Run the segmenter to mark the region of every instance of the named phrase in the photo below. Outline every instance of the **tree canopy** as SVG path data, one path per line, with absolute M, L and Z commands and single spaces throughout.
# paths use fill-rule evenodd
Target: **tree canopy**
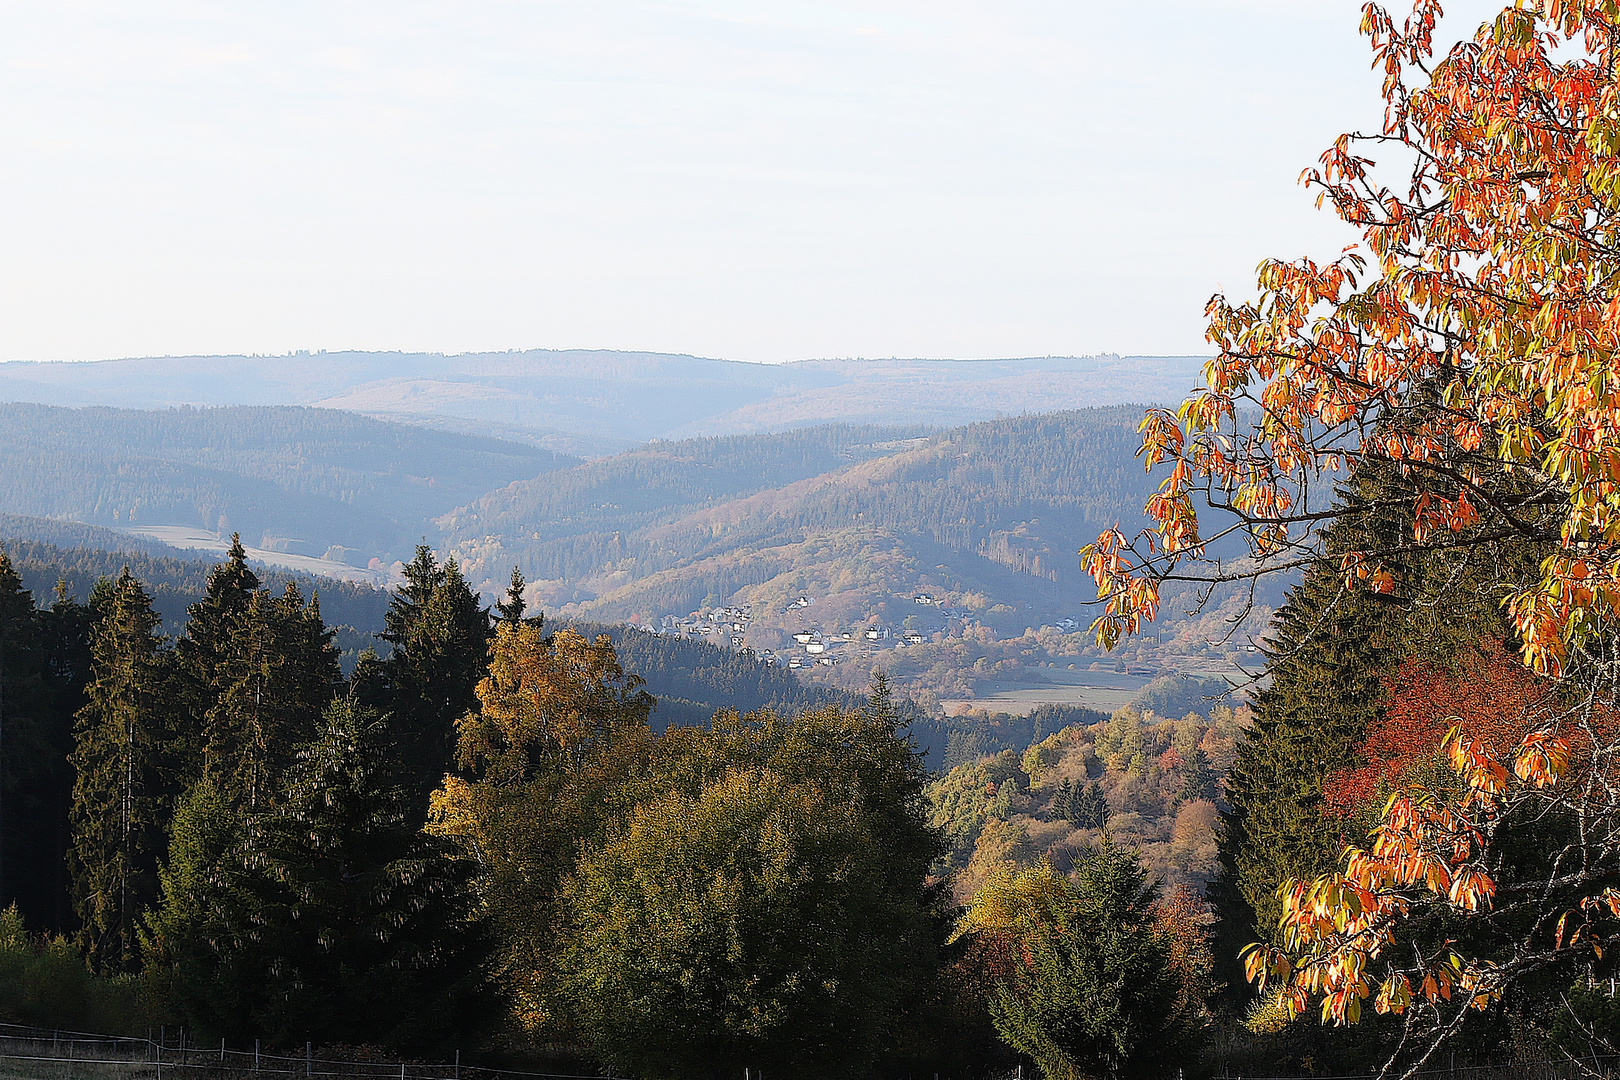
M 1206 380 L 1178 410 L 1152 410 L 1143 422 L 1142 457 L 1168 474 L 1145 508 L 1155 524 L 1137 536 L 1109 529 L 1081 553 L 1105 607 L 1094 629 L 1107 645 L 1156 617 L 1163 584 L 1180 579 L 1239 581 L 1288 567 L 1307 570 L 1269 646 L 1274 680 L 1234 777 L 1225 856 L 1253 905 L 1279 917 L 1277 932 L 1249 952 L 1249 975 L 1266 981 L 1292 1015 L 1320 996 L 1324 1017 L 1346 1024 L 1361 1018 L 1363 1002 L 1407 1018 L 1401 1049 L 1417 1064 L 1470 1023 L 1468 1014 L 1531 1016 L 1523 991 L 1537 980 L 1593 980 L 1620 937 L 1620 810 L 1610 764 L 1619 742 L 1615 632 L 1620 611 L 1620 216 L 1620 6 L 1609 0 L 1547 0 L 1507 5 L 1472 37 L 1436 57 L 1437 0 L 1416 0 L 1405 18 L 1369 2 L 1361 25 L 1383 77 L 1384 123 L 1378 131 L 1341 135 L 1303 179 L 1362 239 L 1332 261 L 1263 262 L 1254 301 L 1210 300 Z M 1488 667 L 1501 648 L 1518 655 L 1522 674 L 1498 673 L 1481 713 L 1467 689 L 1470 654 Z M 1386 795 L 1366 843 L 1323 814 L 1366 811 L 1373 791 Z M 1231 536 L 1248 541 L 1239 563 L 1212 555 Z M 1333 848 L 1347 831 L 1353 838 L 1335 870 Z

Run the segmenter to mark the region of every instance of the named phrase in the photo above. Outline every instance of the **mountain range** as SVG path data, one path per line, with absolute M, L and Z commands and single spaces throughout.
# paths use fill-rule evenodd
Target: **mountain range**
M 592 350 L 531 350 L 451 355 L 421 353 L 325 352 L 270 356 L 157 357 L 85 362 L 12 362 L 0 364 L 0 401 L 69 406 L 101 405 L 145 409 L 180 406 L 299 405 L 338 409 L 452 431 L 512 439 L 583 457 L 603 456 L 657 439 L 765 432 L 832 422 L 947 427 L 1009 415 L 1088 406 L 1178 401 L 1197 381 L 1203 360 L 1195 357 L 1054 357 L 986 360 L 864 359 L 813 360 L 769 365 L 670 354 Z

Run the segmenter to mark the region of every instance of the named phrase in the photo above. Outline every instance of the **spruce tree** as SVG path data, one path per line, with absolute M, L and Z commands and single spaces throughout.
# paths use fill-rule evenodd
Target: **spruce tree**
M 232 641 L 242 632 L 242 624 L 253 597 L 261 588 L 261 579 L 246 565 L 246 553 L 239 534 L 233 534 L 227 560 L 209 571 L 204 598 L 188 607 L 185 630 L 175 645 L 173 671 L 177 710 L 172 722 L 170 749 L 177 767 L 166 795 L 173 802 L 202 778 L 208 759 L 211 719 L 222 692 L 222 669 L 232 648 Z
M 496 603 L 495 612 L 500 620 L 507 623 L 517 623 L 525 621 L 522 615 L 527 606 L 522 593 L 526 583 L 520 569 L 514 566 L 509 587 L 503 599 Z
M 1217 792 L 1217 778 L 1206 755 L 1201 747 L 1195 746 L 1188 753 L 1182 770 L 1183 786 L 1177 800 L 1185 802 L 1200 799 L 1214 799 Z
M 273 795 L 280 774 L 297 746 L 313 737 L 322 711 L 332 700 L 341 680 L 336 649 L 315 602 L 306 604 L 296 586 L 289 583 L 283 596 L 273 597 L 261 589 L 250 594 L 241 615 L 225 623 L 215 645 L 211 703 L 204 715 L 201 762 L 206 773 L 219 781 L 223 790 L 250 808 L 258 808 Z
M 361 700 L 388 711 L 407 790 L 422 801 L 452 767 L 456 738 L 455 722 L 478 705 L 475 689 L 488 670 L 490 618 L 452 559 L 441 565 L 425 544 L 405 570 L 405 580 L 389 607 L 381 637 L 393 647 L 383 666 L 382 678 L 369 678 Z
M 1110 810 L 1100 783 L 1090 782 L 1076 788 L 1072 805 L 1073 809 L 1070 821 L 1078 827 L 1085 828 L 1106 829 L 1110 818 Z
M 68 857 L 71 840 L 69 817 L 75 778 L 71 758 L 74 747 L 75 715 L 86 704 L 85 689 L 91 678 L 91 646 L 92 608 L 70 596 L 66 582 L 59 580 L 51 606 L 36 610 L 34 622 L 43 678 L 49 689 L 49 707 L 42 712 L 47 721 L 35 729 L 36 738 L 29 743 L 28 774 L 19 786 L 26 820 L 15 812 L 10 816 L 20 834 L 11 847 L 15 869 L 10 877 L 17 887 L 13 893 L 22 915 L 32 927 L 62 934 L 75 928 Z
M 1335 772 L 1362 764 L 1361 744 L 1370 726 L 1383 714 L 1387 680 L 1407 657 L 1426 655 L 1447 661 L 1467 642 L 1485 634 L 1503 640 L 1508 632 L 1499 605 L 1512 580 L 1528 580 L 1545 551 L 1520 539 L 1455 550 L 1403 555 L 1401 538 L 1410 532 L 1410 507 L 1391 493 L 1417 494 L 1399 471 L 1364 469 L 1338 493 L 1346 512 L 1329 530 L 1323 546 L 1329 556 L 1309 566 L 1276 615 L 1265 646 L 1270 681 L 1254 698 L 1254 722 L 1242 741 L 1224 791 L 1226 803 L 1219 826 L 1219 867 L 1208 893 L 1217 913 L 1216 956 L 1221 982 L 1240 991 L 1247 984 L 1236 962 L 1239 949 L 1277 932 L 1278 886 L 1292 878 L 1312 879 L 1336 864 L 1348 823 L 1326 811 L 1323 789 Z M 1335 556 L 1341 551 L 1386 550 L 1398 589 L 1386 595 L 1347 585 Z
M 61 901 L 66 898 L 64 867 L 66 813 L 73 776 L 66 760 L 72 745 L 72 710 L 76 708 L 72 668 L 56 666 L 63 658 L 58 640 L 68 611 L 38 610 L 6 552 L 0 548 L 0 906 L 16 905 L 30 924 L 62 925 Z
M 1075 791 L 1075 786 L 1072 780 L 1064 780 L 1057 785 L 1050 806 L 1049 815 L 1053 819 L 1073 822 Z
M 126 570 L 102 595 L 103 605 L 92 631 L 92 678 L 86 689 L 87 703 L 78 713 L 72 762 L 77 774 L 73 792 L 71 855 L 76 909 L 82 922 L 81 940 L 92 966 L 101 971 L 127 970 L 137 965 L 136 921 L 140 911 L 157 898 L 157 858 L 163 847 L 164 812 L 160 740 L 171 704 L 166 695 L 165 661 L 157 631 L 161 621 L 146 591 Z
M 384 724 L 375 712 L 344 699 L 329 706 L 316 739 L 302 747 L 285 775 L 273 809 L 233 816 L 210 782 L 199 786 L 176 818 L 173 854 L 164 873 L 164 906 L 151 920 L 150 945 L 176 1002 L 196 1028 L 236 1039 L 261 1034 L 283 1044 L 301 1039 L 427 1046 L 471 1024 L 487 983 L 483 937 L 473 918 L 472 865 L 456 856 L 447 842 L 421 834 L 404 791 L 398 785 L 383 742 Z

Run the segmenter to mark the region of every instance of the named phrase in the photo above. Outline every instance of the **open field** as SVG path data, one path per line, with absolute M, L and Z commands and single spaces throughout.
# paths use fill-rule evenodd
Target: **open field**
M 249 559 L 274 567 L 340 580 L 386 588 L 392 583 L 390 573 L 357 567 L 329 559 L 244 546 Z M 223 554 L 230 550 L 229 538 L 196 526 L 172 525 L 129 527 L 123 531 L 181 549 L 206 551 Z
M 1030 673 L 1040 677 L 1014 681 L 986 683 L 985 692 L 972 699 L 941 700 L 947 714 L 978 708 L 1018 715 L 1026 715 L 1042 704 L 1083 706 L 1110 713 L 1128 703 L 1152 678 L 1107 671 L 1085 671 L 1043 666 Z

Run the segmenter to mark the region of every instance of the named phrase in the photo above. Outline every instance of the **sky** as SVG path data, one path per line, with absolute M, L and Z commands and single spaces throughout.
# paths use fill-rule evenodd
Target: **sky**
M 815 357 L 963 357 L 1204 354 L 1202 308 L 1212 292 L 1249 296 L 1262 257 L 1331 256 L 1354 238 L 1297 181 L 1341 130 L 1376 128 L 1382 111 L 1355 0 L 1162 0 L 1154 5 L 1075 0 L 462 0 L 262 0 L 10 1 L 0 59 L 0 359 L 71 359 L 329 349 L 476 351 L 527 348 L 640 349 L 769 362 Z M 1466 36 L 1498 3 L 1455 0 L 1445 30 Z

